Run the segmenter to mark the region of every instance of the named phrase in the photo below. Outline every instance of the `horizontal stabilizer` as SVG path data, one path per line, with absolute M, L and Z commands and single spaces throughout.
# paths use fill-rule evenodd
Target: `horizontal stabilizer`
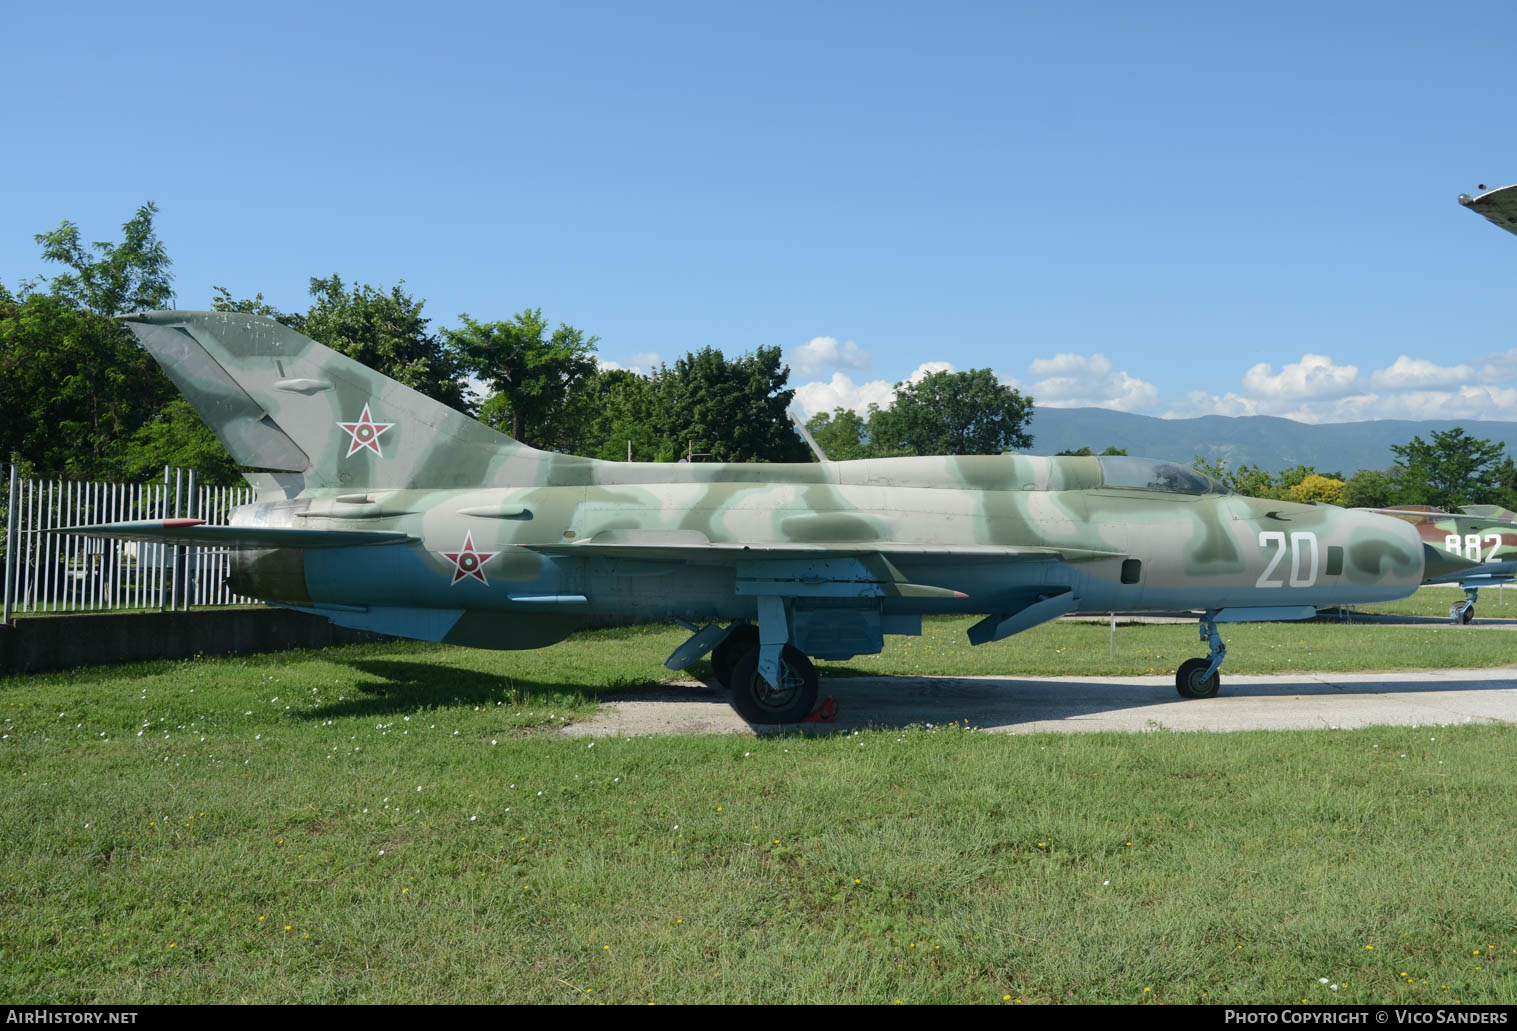
M 417 538 L 399 531 L 327 530 L 269 527 L 210 525 L 199 519 L 172 518 L 132 521 L 52 529 L 51 533 L 190 546 L 248 549 L 349 547 L 403 543 Z

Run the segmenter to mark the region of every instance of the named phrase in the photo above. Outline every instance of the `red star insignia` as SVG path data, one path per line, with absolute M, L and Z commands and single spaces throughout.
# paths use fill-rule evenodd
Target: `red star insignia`
M 367 402 L 358 421 L 354 422 L 340 422 L 336 424 L 351 436 L 351 442 L 345 457 L 349 457 L 361 449 L 371 449 L 378 457 L 383 457 L 378 440 L 379 436 L 394 426 L 394 423 L 377 423 L 373 421 Z
M 476 551 L 473 544 L 471 532 L 466 532 L 465 540 L 462 549 L 455 553 L 443 553 L 445 557 L 454 564 L 455 569 L 450 586 L 464 579 L 471 577 L 488 586 L 482 567 L 485 562 L 496 554 Z

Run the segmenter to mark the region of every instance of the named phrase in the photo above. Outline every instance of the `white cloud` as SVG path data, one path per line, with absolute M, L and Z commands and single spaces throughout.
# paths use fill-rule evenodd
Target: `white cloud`
M 816 337 L 787 354 L 787 359 L 792 368 L 798 375 L 807 376 L 815 375 L 827 369 L 845 369 L 859 371 L 868 369 L 872 363 L 872 356 L 853 341 L 839 342 L 835 337 Z
M 888 408 L 893 404 L 895 396 L 895 382 L 886 380 L 874 380 L 858 384 L 844 372 L 835 372 L 830 380 L 808 382 L 795 387 L 795 405 L 806 419 L 820 412 L 829 412 L 839 407 L 853 410 L 864 416 L 871 403 L 881 408 Z M 936 361 L 921 363 L 904 381 L 916 384 L 931 373 L 956 371 L 955 366 L 950 362 Z
M 1338 366 L 1326 355 L 1304 354 L 1299 362 L 1285 365 L 1279 374 L 1275 374 L 1271 364 L 1259 363 L 1250 368 L 1243 378 L 1244 385 L 1250 395 L 1270 399 L 1288 400 L 1302 398 L 1337 397 L 1352 393 L 1359 378 L 1359 370 L 1355 365 Z
M 932 361 L 920 364 L 906 379 L 907 383 L 915 384 L 919 383 L 929 375 L 940 372 L 956 372 L 956 368 L 952 363 L 944 361 Z
M 1062 352 L 1051 358 L 1035 359 L 1029 366 L 1030 375 L 1047 377 L 1031 384 L 1028 389 L 1037 404 L 1046 407 L 1098 407 L 1124 411 L 1140 411 L 1151 408 L 1159 402 L 1159 388 L 1154 384 L 1113 368 L 1111 361 L 1099 353 L 1088 356 Z
M 1104 376 L 1112 371 L 1112 365 L 1109 359 L 1099 353 L 1087 356 L 1073 353 L 1061 353 L 1049 358 L 1034 359 L 1029 366 L 1030 375 L 1059 378 L 1082 375 Z
M 1468 365 L 1442 366 L 1424 359 L 1416 359 L 1401 354 L 1389 368 L 1374 371 L 1369 379 L 1376 389 L 1394 390 L 1421 389 L 1466 383 L 1475 378 L 1475 370 Z
M 894 383 L 884 380 L 875 380 L 860 384 L 843 372 L 835 372 L 829 381 L 813 381 L 796 386 L 794 403 L 804 419 L 822 412 L 830 412 L 839 407 L 853 410 L 862 415 L 866 413 L 870 402 L 886 408 L 894 401 Z
M 656 352 L 640 352 L 632 355 L 630 359 L 634 367 L 652 369 L 656 367 L 660 364 L 660 354 Z

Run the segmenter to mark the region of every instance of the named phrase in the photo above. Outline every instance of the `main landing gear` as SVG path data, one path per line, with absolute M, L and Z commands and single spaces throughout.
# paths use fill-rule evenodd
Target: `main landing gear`
M 1478 588 L 1467 587 L 1464 589 L 1465 599 L 1450 606 L 1450 620 L 1456 624 L 1467 625 L 1472 621 L 1475 611 L 1475 606 L 1478 596 Z
M 731 703 L 740 716 L 752 723 L 788 723 L 803 721 L 815 709 L 818 692 L 818 674 L 810 659 L 792 645 L 785 645 L 780 654 L 778 683 L 772 686 L 759 672 L 760 646 L 759 629 L 751 624 L 741 623 L 734 626 L 724 640 L 711 651 L 712 670 L 719 683 L 731 692 Z
M 1181 696 L 1189 699 L 1210 698 L 1216 695 L 1220 687 L 1220 667 L 1226 655 L 1226 648 L 1217 629 L 1214 612 L 1208 612 L 1203 618 L 1200 630 L 1200 639 L 1209 646 L 1209 656 L 1205 658 L 1192 658 L 1181 664 L 1176 675 L 1176 688 Z

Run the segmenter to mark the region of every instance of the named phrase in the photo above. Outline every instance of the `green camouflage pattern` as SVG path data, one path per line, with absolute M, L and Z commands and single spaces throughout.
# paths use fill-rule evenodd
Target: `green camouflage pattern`
M 241 551 L 231 582 L 236 591 L 384 632 L 498 648 L 540 647 L 601 616 L 759 625 L 767 662 L 787 643 L 812 656 L 839 657 L 879 650 L 887 633 L 915 633 L 926 613 L 982 613 L 972 640 L 994 640 L 1066 612 L 1204 611 L 1217 619 L 1298 618 L 1321 606 L 1387 601 L 1409 595 L 1425 577 L 1425 549 L 1414 524 L 1379 514 L 1237 496 L 1183 465 L 1130 458 L 1003 456 L 918 457 L 804 464 L 620 463 L 536 451 L 272 321 L 242 314 L 168 311 L 130 315 L 127 323 L 259 487 L 259 501 L 234 512 L 231 527 L 203 529 Z M 311 547 L 310 531 L 383 534 L 366 545 Z M 115 532 L 173 540 L 174 527 Z

